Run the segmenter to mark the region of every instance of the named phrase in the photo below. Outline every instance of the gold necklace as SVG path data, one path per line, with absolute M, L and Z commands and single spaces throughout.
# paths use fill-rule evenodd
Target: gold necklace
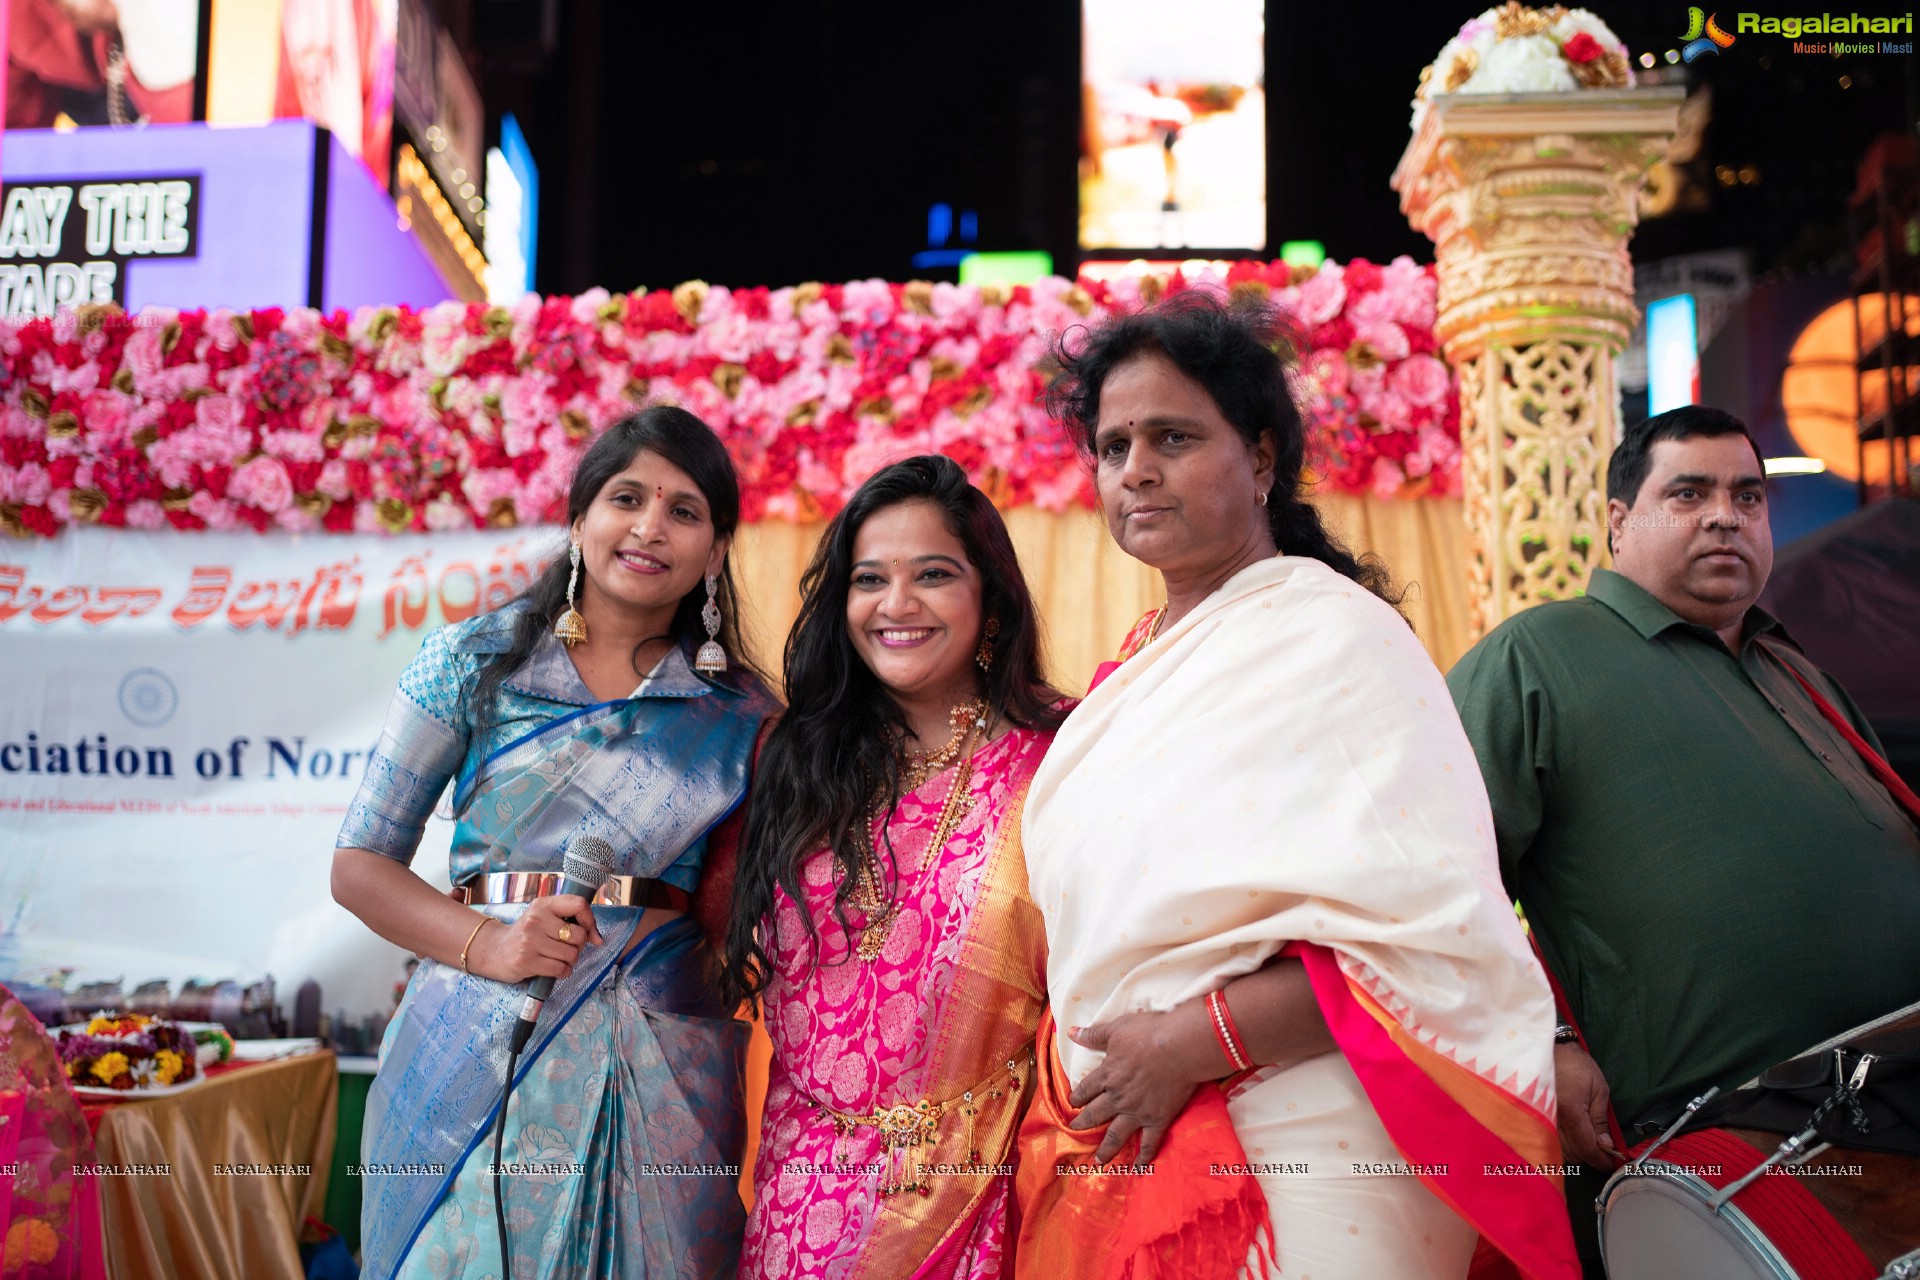
M 884 946 L 899 915 L 899 905 L 882 887 L 885 877 L 871 833 L 871 818 L 859 824 L 856 836 L 862 856 L 859 879 L 850 901 L 867 916 L 867 924 L 862 930 L 855 950 L 862 961 L 876 960 Z M 984 704 L 976 702 L 963 704 L 963 708 L 975 708 L 973 718 L 965 722 L 964 735 L 950 745 L 958 760 L 933 834 L 913 875 L 925 874 L 971 807 L 972 758 L 976 739 L 988 726 Z
M 917 789 L 936 774 L 951 766 L 958 757 L 964 738 L 987 714 L 984 700 L 974 697 L 955 706 L 949 712 L 950 738 L 941 748 L 925 753 L 903 752 L 899 767 L 903 791 L 909 792 Z
M 1142 644 L 1142 649 L 1150 644 L 1156 639 L 1165 620 L 1170 607 L 1170 602 L 1163 604 L 1156 613 L 1145 640 Z

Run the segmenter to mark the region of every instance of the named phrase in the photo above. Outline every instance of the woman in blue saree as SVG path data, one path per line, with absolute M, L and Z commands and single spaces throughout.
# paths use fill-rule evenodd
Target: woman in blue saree
M 498 1276 L 502 1249 L 495 1224 L 492 1129 L 525 982 L 541 974 L 557 979 L 517 1073 L 505 1125 L 502 1184 L 513 1278 L 732 1276 L 745 1218 L 736 1187 L 744 1139 L 742 1077 L 747 1029 L 720 1000 L 703 928 L 688 912 L 709 852 L 743 798 L 758 729 L 778 706 L 741 655 L 727 554 L 739 515 L 738 483 L 722 444 L 695 416 L 657 406 L 616 423 L 584 455 L 569 491 L 570 550 L 513 604 L 433 633 L 401 678 L 380 743 L 339 836 L 332 877 L 335 898 L 382 936 L 423 956 L 388 1031 L 366 1113 L 362 1272 L 373 1280 Z M 452 897 L 409 870 L 425 822 L 453 780 Z M 586 836 L 613 846 L 616 873 L 592 902 L 555 892 L 565 848 Z

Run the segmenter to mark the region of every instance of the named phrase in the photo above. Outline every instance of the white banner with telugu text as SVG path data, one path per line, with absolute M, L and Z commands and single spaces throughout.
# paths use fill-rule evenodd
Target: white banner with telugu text
M 335 836 L 379 732 L 397 678 L 430 628 L 509 600 L 562 544 L 557 528 L 406 536 L 185 533 L 76 529 L 50 540 L 0 541 L 0 936 L 0 983 L 123 981 L 126 992 L 151 979 L 274 980 L 283 1010 L 309 977 L 321 984 L 322 1009 L 358 1019 L 389 1007 L 406 958 L 333 902 L 328 879 Z M 433 818 L 414 869 L 444 887 L 450 822 Z

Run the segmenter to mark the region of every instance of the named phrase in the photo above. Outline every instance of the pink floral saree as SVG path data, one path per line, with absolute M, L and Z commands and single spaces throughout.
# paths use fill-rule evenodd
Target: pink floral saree
M 100 1280 L 104 1275 L 104 1244 L 97 1187 L 91 1169 L 94 1159 L 93 1141 L 80 1105 L 69 1089 L 55 1044 L 24 1004 L 0 986 L 0 1275 L 12 1280 Z
M 952 778 L 943 772 L 904 798 L 888 829 L 898 867 L 897 916 L 876 959 L 863 961 L 853 948 L 866 920 L 849 906 L 852 939 L 832 916 L 834 865 L 824 848 L 807 863 L 802 879 L 820 935 L 817 960 L 795 901 L 778 893 L 769 950 L 775 969 L 763 1012 L 773 1054 L 741 1276 L 779 1280 L 868 1277 L 884 1280 L 969 1280 L 1000 1275 L 1011 1243 L 1008 1223 L 1014 1138 L 1031 1089 L 1033 1037 L 1045 998 L 1045 928 L 1028 894 L 1019 818 L 1026 788 L 1053 735 L 1016 729 L 978 751 L 968 791 L 972 803 L 943 848 L 927 855 Z

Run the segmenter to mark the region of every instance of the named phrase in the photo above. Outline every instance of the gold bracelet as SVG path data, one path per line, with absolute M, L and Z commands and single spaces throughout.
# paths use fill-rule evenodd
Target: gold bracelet
M 460 962 L 463 973 L 470 973 L 468 952 L 484 925 L 493 921 L 493 917 L 481 914 L 478 922 L 475 926 L 460 954 Z

